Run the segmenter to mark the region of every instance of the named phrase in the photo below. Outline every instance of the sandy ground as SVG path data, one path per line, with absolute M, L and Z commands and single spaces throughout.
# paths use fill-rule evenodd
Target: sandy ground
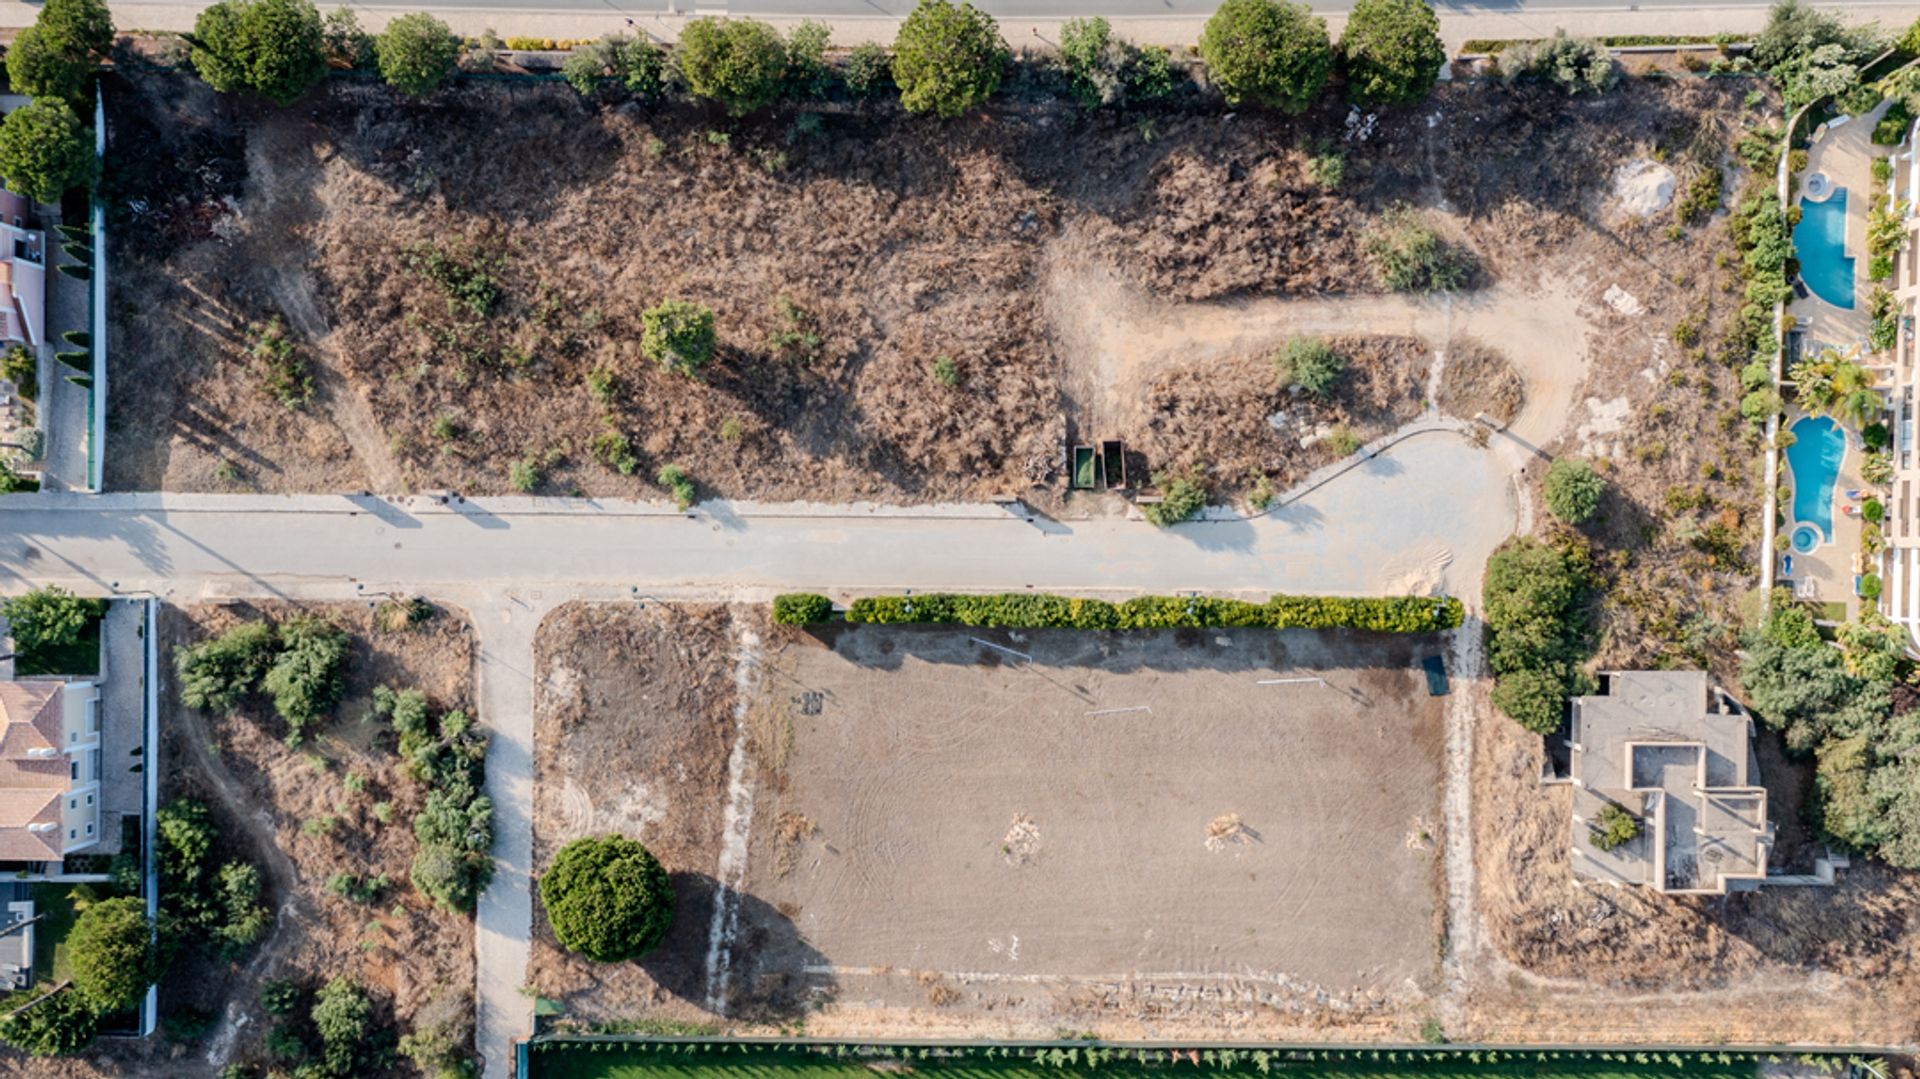
M 1436 982 L 1438 963 L 1440 713 L 1416 670 L 1422 641 L 1253 631 L 1137 635 L 991 634 L 993 644 L 1037 657 L 1034 666 L 952 631 L 858 628 L 823 639 L 755 625 L 749 613 L 717 606 L 563 608 L 544 638 L 537 860 L 568 836 L 614 827 L 653 845 L 672 871 L 681 906 L 663 951 L 636 964 L 590 969 L 557 953 L 543 924 L 536 929 L 535 983 L 584 1023 L 647 1019 L 751 1027 L 805 1019 L 809 1033 L 1043 1033 L 1065 1027 L 1109 1033 L 1413 1029 Z M 1329 684 L 1257 686 L 1259 678 L 1317 677 Z M 715 881 L 729 885 L 716 916 Z

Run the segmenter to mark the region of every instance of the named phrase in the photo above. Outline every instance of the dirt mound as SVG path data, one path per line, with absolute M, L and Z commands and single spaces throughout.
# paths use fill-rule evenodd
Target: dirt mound
M 1510 423 L 1519 413 L 1525 397 L 1525 382 L 1503 354 L 1473 338 L 1460 336 L 1448 343 L 1445 363 L 1442 369 L 1436 403 L 1440 411 L 1457 418 L 1470 420 L 1483 413 L 1502 424 Z
M 1639 158 L 1622 165 L 1612 174 L 1612 195 L 1624 210 L 1641 217 L 1651 217 L 1664 210 L 1671 204 L 1677 180 L 1674 170 L 1665 165 L 1647 158 Z

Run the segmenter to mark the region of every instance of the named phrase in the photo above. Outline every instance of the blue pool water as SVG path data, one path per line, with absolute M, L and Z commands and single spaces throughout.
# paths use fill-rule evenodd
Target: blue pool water
M 1792 530 L 1791 541 L 1793 549 L 1798 552 L 1804 554 L 1812 552 L 1821 541 L 1821 534 L 1818 528 L 1811 525 L 1803 524 Z M 1791 555 L 1786 558 L 1787 565 L 1791 567 Z M 1790 575 L 1790 568 L 1784 572 Z
M 1803 217 L 1793 230 L 1793 244 L 1800 263 L 1800 274 L 1813 294 L 1830 304 L 1847 310 L 1854 307 L 1854 259 L 1844 255 L 1844 244 L 1848 189 L 1837 187 L 1826 201 L 1816 202 L 1803 198 L 1799 201 Z
M 1790 429 L 1796 441 L 1785 450 L 1793 482 L 1792 515 L 1795 522 L 1794 547 L 1800 547 L 1800 526 L 1814 525 L 1829 542 L 1833 539 L 1832 510 L 1836 480 L 1845 454 L 1845 436 L 1837 421 L 1824 417 L 1803 417 L 1792 424 Z

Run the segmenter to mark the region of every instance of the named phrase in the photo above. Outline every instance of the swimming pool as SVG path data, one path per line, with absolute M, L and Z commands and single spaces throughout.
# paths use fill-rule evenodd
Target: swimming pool
M 1854 307 L 1854 260 L 1844 254 L 1848 190 L 1838 186 L 1826 200 L 1817 202 L 1804 198 L 1800 200 L 1801 220 L 1793 229 L 1793 244 L 1800 263 L 1800 275 L 1814 295 L 1838 308 L 1849 309 Z
M 1845 437 L 1837 421 L 1824 417 L 1803 417 L 1792 424 L 1790 429 L 1795 440 L 1785 451 L 1793 481 L 1792 511 L 1795 525 L 1794 546 L 1800 548 L 1800 525 L 1814 525 L 1828 542 L 1833 540 L 1832 508 L 1836 481 L 1845 453 Z

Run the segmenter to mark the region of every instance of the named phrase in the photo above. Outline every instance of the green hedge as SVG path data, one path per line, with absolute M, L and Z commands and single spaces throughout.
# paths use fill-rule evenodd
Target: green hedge
M 1101 600 L 1028 593 L 977 595 L 930 593 L 907 596 L 865 597 L 852 602 L 845 617 L 849 623 L 896 624 L 947 624 L 1007 628 L 1068 628 L 1102 630 L 1229 627 L 1294 628 L 1350 628 L 1387 632 L 1432 632 L 1459 627 L 1464 611 L 1458 599 L 1411 597 L 1363 598 L 1276 595 L 1264 603 L 1210 597 L 1144 596 L 1117 603 Z
M 810 593 L 790 593 L 776 596 L 773 602 L 773 621 L 778 624 L 795 625 L 805 625 L 828 621 L 832 614 L 832 602 L 827 596 Z

